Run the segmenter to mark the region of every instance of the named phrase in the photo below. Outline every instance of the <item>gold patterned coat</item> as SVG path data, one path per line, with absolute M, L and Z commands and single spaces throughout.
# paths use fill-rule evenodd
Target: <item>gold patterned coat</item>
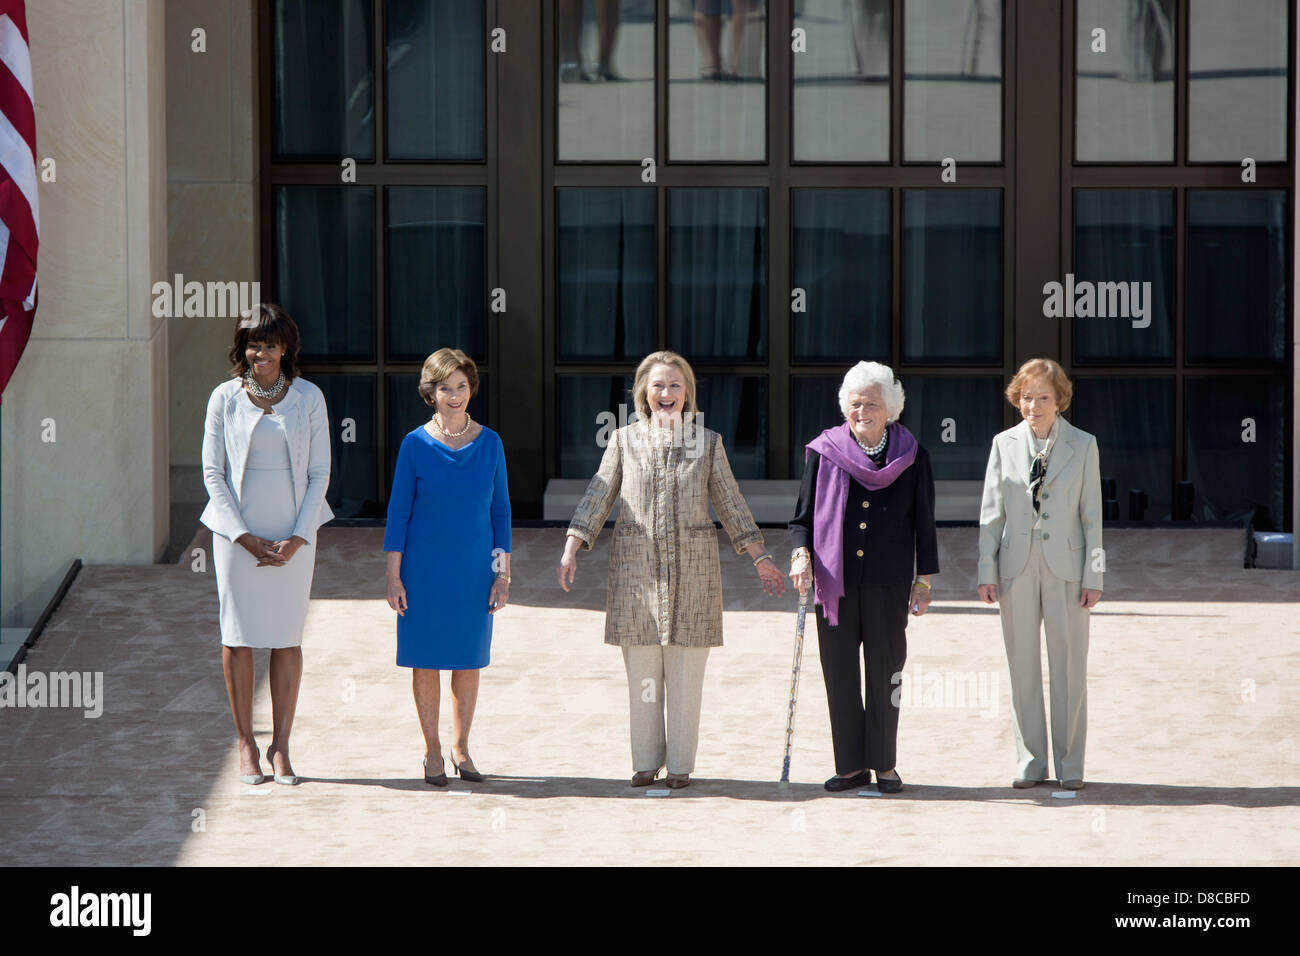
M 613 432 L 599 468 L 579 504 L 567 532 L 581 539 L 583 550 L 590 550 L 617 499 L 621 504 L 610 549 L 605 643 L 624 646 L 664 644 L 692 647 L 714 647 L 722 645 L 721 573 L 717 535 L 707 510 L 710 502 L 738 554 L 764 540 L 739 490 L 718 433 L 690 421 L 676 432 L 638 421 Z

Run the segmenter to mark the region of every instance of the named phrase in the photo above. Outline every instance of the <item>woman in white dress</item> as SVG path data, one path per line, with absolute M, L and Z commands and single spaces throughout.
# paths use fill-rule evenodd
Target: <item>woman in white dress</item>
M 254 678 L 253 648 L 271 648 L 270 679 L 274 732 L 267 753 L 276 783 L 296 785 L 289 755 L 289 741 L 302 671 L 301 642 L 314 568 L 316 531 L 334 515 L 325 499 L 330 473 L 328 416 L 322 391 L 296 375 L 299 335 L 295 323 L 280 306 L 261 303 L 241 316 L 230 353 L 232 379 L 214 388 L 208 403 L 203 448 L 203 473 L 210 500 L 200 520 L 213 531 L 213 558 L 219 597 L 224 673 L 238 740 L 241 781 L 254 785 L 264 781 L 252 725 Z

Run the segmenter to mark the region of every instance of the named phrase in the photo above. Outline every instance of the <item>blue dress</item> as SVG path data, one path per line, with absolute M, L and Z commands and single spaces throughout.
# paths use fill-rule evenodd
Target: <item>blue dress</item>
M 397 666 L 442 670 L 480 669 L 489 664 L 492 620 L 487 608 L 494 577 L 494 548 L 509 552 L 511 544 L 511 517 L 503 443 L 496 432 L 485 426 L 473 441 L 455 451 L 436 441 L 422 425 L 408 433 L 400 446 L 388 508 L 384 550 L 402 552 L 400 576 L 406 592 L 408 609 L 397 620 Z

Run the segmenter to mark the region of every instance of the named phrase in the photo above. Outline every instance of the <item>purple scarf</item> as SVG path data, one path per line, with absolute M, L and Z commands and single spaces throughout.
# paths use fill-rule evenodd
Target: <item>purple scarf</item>
M 857 442 L 847 421 L 836 427 L 825 430 L 806 446 L 806 451 L 817 451 L 821 458 L 816 478 L 813 526 L 813 560 L 815 601 L 823 606 L 827 620 L 833 626 L 838 625 L 838 604 L 845 591 L 843 568 L 843 522 L 847 504 L 850 476 L 872 491 L 888 486 L 914 462 L 918 447 L 917 440 L 907 428 L 896 422 L 887 426 L 888 444 L 884 468 L 878 468 Z

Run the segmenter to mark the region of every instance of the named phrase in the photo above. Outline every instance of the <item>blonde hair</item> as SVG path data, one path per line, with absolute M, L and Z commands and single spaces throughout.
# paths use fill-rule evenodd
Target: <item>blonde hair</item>
M 683 404 L 682 414 L 683 422 L 691 420 L 699 411 L 696 402 L 696 381 L 690 364 L 679 354 L 665 349 L 648 354 L 639 364 L 636 372 L 632 391 L 635 408 L 642 420 L 649 422 L 651 418 L 647 397 L 648 382 L 652 367 L 661 364 L 670 365 L 680 370 L 684 379 L 686 395 Z
M 425 403 L 430 406 L 435 406 L 434 396 L 438 385 L 459 371 L 465 372 L 471 391 L 471 397 L 478 393 L 479 381 L 476 365 L 473 360 L 462 350 L 451 348 L 441 348 L 433 353 L 425 360 L 421 373 L 418 391 Z
M 1045 358 L 1034 358 L 1023 363 L 1007 387 L 1005 393 L 1008 400 L 1013 406 L 1019 407 L 1022 393 L 1029 379 L 1042 377 L 1047 379 L 1056 393 L 1057 411 L 1062 412 L 1068 409 L 1072 399 L 1072 384 L 1060 365 L 1053 360 Z

